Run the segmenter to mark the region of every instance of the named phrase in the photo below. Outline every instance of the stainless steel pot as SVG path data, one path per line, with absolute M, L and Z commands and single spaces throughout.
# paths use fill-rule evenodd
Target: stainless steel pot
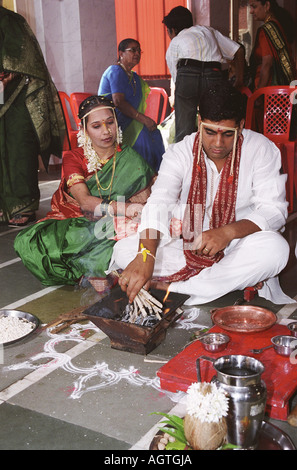
M 208 351 L 213 353 L 220 352 L 226 348 L 228 343 L 230 340 L 229 336 L 219 333 L 207 333 L 209 334 L 205 334 L 200 337 L 198 337 L 198 339 L 203 345 L 204 349 Z
M 214 359 L 204 356 L 199 357 L 212 362 L 217 375 L 211 380 L 220 388 L 224 391 L 229 400 L 229 407 L 228 414 L 226 418 L 227 424 L 227 439 L 229 443 L 240 447 L 244 449 L 256 449 L 258 442 L 258 438 L 264 416 L 267 396 L 266 387 L 265 383 L 261 380 L 261 376 L 264 370 L 263 364 L 255 358 L 241 355 L 229 355 Z M 198 380 L 200 375 L 200 364 L 197 364 Z
M 280 335 L 272 338 L 271 340 L 274 346 L 275 351 L 280 355 L 288 357 L 296 350 L 297 346 L 297 339 L 293 336 Z

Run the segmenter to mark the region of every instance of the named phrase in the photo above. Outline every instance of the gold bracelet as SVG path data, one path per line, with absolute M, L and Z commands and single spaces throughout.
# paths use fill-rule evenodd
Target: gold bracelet
M 143 258 L 143 262 L 146 262 L 147 256 L 148 255 L 152 257 L 153 257 L 154 261 L 156 259 L 154 255 L 149 251 L 151 250 L 146 249 L 141 242 L 140 248 L 141 248 L 139 252 L 136 254 L 142 254 Z

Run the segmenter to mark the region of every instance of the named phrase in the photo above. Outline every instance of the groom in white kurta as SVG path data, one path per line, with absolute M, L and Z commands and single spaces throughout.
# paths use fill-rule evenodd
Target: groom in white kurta
M 259 291 L 259 295 L 277 304 L 285 304 L 293 301 L 284 294 L 279 284 L 278 275 L 286 266 L 289 256 L 289 245 L 281 234 L 287 215 L 287 206 L 285 189 L 286 175 L 281 175 L 281 157 L 278 148 L 270 141 L 262 135 L 243 128 L 244 122 L 239 113 L 233 118 L 224 118 L 224 112 L 217 114 L 217 119 L 207 117 L 202 111 L 203 100 L 200 106 L 200 136 L 202 144 L 202 157 L 205 161 L 206 183 L 203 220 L 191 248 L 192 252 L 211 258 L 221 251 L 222 258 L 185 280 L 169 282 L 169 291 L 190 295 L 187 305 L 197 305 L 209 302 L 235 290 L 241 290 L 264 281 L 264 285 Z M 123 268 L 120 285 L 132 301 L 141 287 L 148 287 L 152 279 L 161 277 L 164 281 L 156 286 L 166 288 L 166 277 L 178 272 L 186 265 L 184 239 L 180 236 L 174 237 L 170 228 L 173 220 L 183 220 L 189 197 L 190 188 L 193 183 L 193 150 L 196 134 L 185 137 L 183 141 L 169 147 L 165 154 L 151 195 L 142 213 L 141 223 L 137 234 L 116 242 L 110 268 Z M 237 181 L 237 193 L 235 203 L 235 221 L 220 228 L 210 228 L 210 220 L 212 213 L 215 195 L 219 186 L 223 167 L 239 137 L 242 143 Z M 224 91 L 227 107 L 242 96 L 227 87 Z M 217 99 L 216 92 L 205 98 L 204 103 Z

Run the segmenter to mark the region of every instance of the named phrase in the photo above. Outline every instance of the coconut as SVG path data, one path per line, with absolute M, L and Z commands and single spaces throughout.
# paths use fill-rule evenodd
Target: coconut
M 226 437 L 227 431 L 226 421 L 225 418 L 221 418 L 218 422 L 203 422 L 198 418 L 192 415 L 186 414 L 184 420 L 184 430 L 185 436 L 188 442 L 192 449 L 197 450 L 214 450 L 221 446 L 224 442 Z
M 184 430 L 185 436 L 190 446 L 195 450 L 214 450 L 221 446 L 225 441 L 227 433 L 227 427 L 225 417 L 228 411 L 228 399 L 224 392 L 218 388 L 214 383 L 194 383 L 189 388 L 187 392 L 187 411 L 184 420 Z

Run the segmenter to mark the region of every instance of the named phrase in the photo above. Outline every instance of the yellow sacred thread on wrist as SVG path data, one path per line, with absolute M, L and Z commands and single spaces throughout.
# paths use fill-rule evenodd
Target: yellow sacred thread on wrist
M 151 250 L 146 249 L 141 242 L 140 247 L 141 248 L 140 251 L 136 254 L 142 254 L 143 258 L 143 262 L 146 262 L 147 256 L 148 255 L 152 256 L 155 260 L 155 256 L 149 251 Z

